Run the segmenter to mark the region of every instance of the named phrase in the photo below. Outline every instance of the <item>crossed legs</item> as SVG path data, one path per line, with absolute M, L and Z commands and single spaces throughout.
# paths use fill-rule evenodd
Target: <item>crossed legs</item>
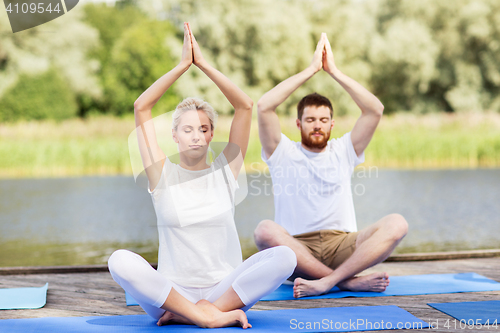
M 399 214 L 391 214 L 384 217 L 375 223 L 359 231 L 356 241 L 356 248 L 352 255 L 334 270 L 320 262 L 309 252 L 307 248 L 291 235 L 282 227 L 270 220 L 264 220 L 257 227 L 254 234 L 256 243 L 259 250 L 280 245 L 286 245 L 294 251 L 297 257 L 297 267 L 293 276 L 297 277 L 294 282 L 294 297 L 317 295 L 327 292 L 335 286 L 345 290 L 362 291 L 384 291 L 389 283 L 389 276 L 385 273 L 375 273 L 365 276 L 354 276 L 364 270 L 385 260 L 408 232 L 408 225 L 405 219 Z
M 280 246 L 267 251 L 258 253 L 247 259 L 225 278 L 213 287 L 205 288 L 208 292 L 205 299 L 200 299 L 198 291 L 195 297 L 189 294 L 186 288 L 181 287 L 169 280 L 150 266 L 146 260 L 137 254 L 127 250 L 117 250 L 109 257 L 108 266 L 114 280 L 136 300 L 139 304 L 149 315 L 158 320 L 158 325 L 174 322 L 190 324 L 195 324 L 201 327 L 219 327 L 239 325 L 244 328 L 251 327 L 244 312 L 256 303 L 260 298 L 276 289 L 279 285 L 291 275 L 296 265 L 296 257 L 292 250 L 284 246 Z

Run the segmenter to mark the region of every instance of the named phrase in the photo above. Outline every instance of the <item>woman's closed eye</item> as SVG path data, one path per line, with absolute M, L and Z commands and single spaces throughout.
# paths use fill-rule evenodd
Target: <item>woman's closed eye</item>
M 200 132 L 206 133 L 208 130 L 209 129 L 200 129 Z M 184 130 L 185 133 L 189 133 L 192 131 L 190 130 Z

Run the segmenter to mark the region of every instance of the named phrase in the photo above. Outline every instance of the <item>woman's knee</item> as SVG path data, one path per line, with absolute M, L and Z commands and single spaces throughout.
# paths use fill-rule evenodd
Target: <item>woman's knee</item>
M 114 251 L 108 259 L 108 269 L 113 276 L 119 275 L 121 278 L 125 278 L 129 275 L 134 272 L 133 265 L 133 257 L 134 253 L 128 250 L 122 249 Z
M 295 269 L 297 264 L 297 260 L 295 252 L 287 246 L 280 245 L 282 246 L 277 246 L 272 248 L 275 252 L 275 256 L 277 263 L 276 263 L 278 268 L 289 276 L 293 273 Z

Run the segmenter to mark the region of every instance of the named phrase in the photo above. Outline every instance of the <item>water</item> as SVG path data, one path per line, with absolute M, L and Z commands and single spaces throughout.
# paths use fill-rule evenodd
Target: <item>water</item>
M 126 248 L 138 252 L 150 261 L 157 261 L 157 242 L 156 218 L 150 196 L 144 188 L 136 185 L 132 177 L 89 177 L 58 179 L 22 179 L 0 180 L 0 240 L 2 247 L 0 254 L 0 266 L 68 265 L 106 263 L 107 258 L 115 249 Z M 363 169 L 353 175 L 353 194 L 359 230 L 390 213 L 400 213 L 406 218 L 410 226 L 408 234 L 398 247 L 395 253 L 462 250 L 500 247 L 500 169 L 414 171 Z M 251 234 L 260 220 L 274 218 L 273 198 L 270 192 L 271 181 L 268 174 L 247 174 L 248 194 L 245 200 L 237 206 L 235 218 L 245 255 L 249 255 L 255 250 Z

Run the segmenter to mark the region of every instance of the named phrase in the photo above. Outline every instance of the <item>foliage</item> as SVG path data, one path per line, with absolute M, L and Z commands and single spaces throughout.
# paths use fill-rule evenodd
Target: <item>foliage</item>
M 16 84 L 22 74 L 37 75 L 45 72 L 52 66 L 58 70 L 75 95 L 79 116 L 99 112 L 121 115 L 132 113 L 135 99 L 180 60 L 183 35 L 182 22 L 189 21 L 207 60 L 244 90 L 256 101 L 267 91 L 280 82 L 308 66 L 321 32 L 327 32 L 338 68 L 373 92 L 383 103 L 387 114 L 402 111 L 425 113 L 440 111 L 456 112 L 500 110 L 500 2 L 496 0 L 303 0 L 216 0 L 202 2 L 193 0 L 127 0 L 112 7 L 90 3 L 76 7 L 71 13 L 38 27 L 14 34 L 6 33 L 10 28 L 4 19 L 0 23 L 0 98 Z M 232 113 L 232 108 L 218 89 L 203 73 L 193 66 L 160 100 L 154 110 L 156 114 L 170 110 L 184 97 L 195 96 L 204 98 L 223 114 Z M 336 115 L 358 115 L 360 111 L 347 92 L 324 72 L 320 72 L 300 88 L 278 109 L 279 113 L 295 115 L 295 105 L 302 96 L 313 91 L 326 95 L 332 100 Z
M 1 101 L 2 107 L 0 110 L 0 121 L 14 121 L 20 119 L 34 119 L 38 120 L 45 119 L 52 119 L 59 120 L 74 117 L 77 111 L 77 106 L 74 93 L 67 85 L 59 73 L 54 68 L 44 73 L 34 76 L 29 76 L 25 74 L 21 75 L 16 85 L 5 94 Z
M 169 23 L 164 21 L 144 21 L 140 24 L 136 24 L 125 30 L 114 45 L 110 57 L 109 64 L 104 71 L 103 76 L 105 95 L 109 102 L 109 111 L 114 114 L 121 115 L 127 113 L 133 113 L 133 105 L 135 100 L 158 79 L 176 65 L 170 55 L 170 51 L 165 42 L 169 35 L 173 35 L 173 29 Z M 166 112 L 173 109 L 179 100 L 172 87 L 164 94 L 155 107 L 159 112 Z
M 253 0 L 229 1 L 219 0 L 203 3 L 192 0 L 146 0 L 139 3 L 142 9 L 153 17 L 165 17 L 180 28 L 183 21 L 190 21 L 201 45 L 213 64 L 238 84 L 256 100 L 265 92 L 281 81 L 303 69 L 308 65 L 321 32 L 326 32 L 331 42 L 338 67 L 377 95 L 384 102 L 386 113 L 403 110 L 421 113 L 436 111 L 476 111 L 500 109 L 500 54 L 499 50 L 500 2 L 493 0 L 422 1 L 402 0 L 372 0 L 368 1 L 330 0 L 279 0 L 275 1 Z M 332 98 L 337 114 L 358 114 L 359 110 L 345 91 L 324 73 L 320 73 L 298 90 L 278 112 L 294 113 L 293 106 L 305 94 L 315 90 Z M 229 108 L 222 95 L 201 75 L 193 70 L 178 88 L 180 95 L 192 93 L 202 94 L 220 110 L 227 112 Z
M 133 103 L 142 93 L 158 79 L 175 65 L 167 43 L 169 39 L 174 38 L 175 31 L 169 22 L 149 19 L 134 6 L 132 1 L 130 4 L 112 7 L 104 5 L 85 5 L 85 21 L 100 31 L 101 46 L 93 51 L 92 56 L 101 61 L 101 81 L 104 91 L 104 98 L 94 106 L 100 108 L 105 112 L 117 115 L 121 115 L 133 112 Z M 155 113 L 164 112 L 173 109 L 178 102 L 179 98 L 172 87 L 160 100 L 155 108 Z
M 7 21 L 2 19 L 0 24 L 0 104 L 3 110 L 5 94 L 18 84 L 22 85 L 25 83 L 19 83 L 21 77 L 36 77 L 54 68 L 71 91 L 69 96 L 74 96 L 78 99 L 98 98 L 102 91 L 100 87 L 96 73 L 100 62 L 88 58 L 87 51 L 98 45 L 98 32 L 82 22 L 82 11 L 74 10 L 71 14 L 62 16 L 43 25 L 13 34 Z M 41 100 L 48 97 L 31 95 L 30 98 Z M 21 115 L 21 109 L 11 110 L 13 115 Z M 40 94 L 45 88 L 41 88 L 33 93 Z M 66 112 L 70 114 L 76 114 L 72 108 Z M 39 111 L 33 110 L 29 112 L 35 114 Z
M 381 44 L 372 49 L 373 68 L 377 69 L 372 80 L 375 92 L 393 110 L 414 110 L 422 112 L 429 110 L 465 111 L 500 110 L 500 55 L 499 51 L 500 3 L 494 0 L 459 0 L 455 1 L 433 0 L 412 1 L 408 0 L 380 0 L 376 45 Z

